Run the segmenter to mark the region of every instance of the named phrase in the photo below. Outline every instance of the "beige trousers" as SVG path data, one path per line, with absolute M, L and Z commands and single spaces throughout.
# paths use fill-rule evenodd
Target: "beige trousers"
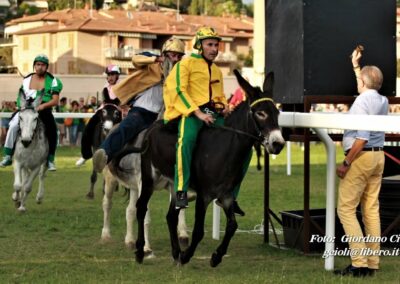
M 360 153 L 353 162 L 344 179 L 341 180 L 339 186 L 337 212 L 345 231 L 346 237 L 350 238 L 349 243 L 351 254 L 352 265 L 356 267 L 366 267 L 374 269 L 379 269 L 379 255 L 373 255 L 379 253 L 381 232 L 380 226 L 379 203 L 378 199 L 381 185 L 382 176 L 384 165 L 384 152 L 365 151 Z M 356 209 L 359 204 L 361 205 L 362 219 L 364 225 L 365 237 L 356 216 Z

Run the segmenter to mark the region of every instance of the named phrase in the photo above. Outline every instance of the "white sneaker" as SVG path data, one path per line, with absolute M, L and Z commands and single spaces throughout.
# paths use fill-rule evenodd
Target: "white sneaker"
M 48 161 L 47 167 L 48 165 L 48 171 L 56 171 L 56 168 L 54 162 Z
M 80 159 L 74 164 L 78 167 L 79 167 L 83 165 L 84 163 L 85 165 L 86 160 L 87 159 L 85 159 L 81 157 L 82 158 L 78 158 Z

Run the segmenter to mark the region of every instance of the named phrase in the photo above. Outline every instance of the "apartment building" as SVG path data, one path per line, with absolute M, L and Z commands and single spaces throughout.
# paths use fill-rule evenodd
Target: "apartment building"
M 5 33 L 6 37 L 12 38 L 13 48 L 13 63 L 23 73 L 28 73 L 32 71 L 32 60 L 37 53 L 44 53 L 48 55 L 50 60 L 50 71 L 59 74 L 101 74 L 107 64 L 117 64 L 126 73 L 132 72 L 133 67 L 131 60 L 132 55 L 147 50 L 159 53 L 164 41 L 174 35 L 185 42 L 187 54 L 192 51 L 193 39 L 195 32 L 199 27 L 207 25 L 215 28 L 222 38 L 220 45 L 220 54 L 216 61 L 223 71 L 224 75 L 230 74 L 238 64 L 237 55 L 247 56 L 253 43 L 253 19 L 246 17 L 242 18 L 183 15 L 179 15 L 174 12 L 163 12 L 112 10 L 65 9 L 60 11 L 47 12 L 15 19 L 6 24 Z

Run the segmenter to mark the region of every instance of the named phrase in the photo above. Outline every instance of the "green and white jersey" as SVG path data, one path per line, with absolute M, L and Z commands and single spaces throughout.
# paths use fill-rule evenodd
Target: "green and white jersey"
M 36 99 L 37 95 L 42 95 L 42 103 L 46 103 L 52 99 L 53 94 L 60 94 L 62 90 L 63 86 L 61 80 L 51 74 L 47 72 L 45 75 L 44 89 L 40 90 L 34 90 L 29 88 L 32 78 L 33 73 L 27 76 L 23 80 L 22 85 L 19 91 L 24 93 L 26 98 L 31 98 Z M 18 95 L 17 102 L 17 106 L 20 107 L 20 100 Z

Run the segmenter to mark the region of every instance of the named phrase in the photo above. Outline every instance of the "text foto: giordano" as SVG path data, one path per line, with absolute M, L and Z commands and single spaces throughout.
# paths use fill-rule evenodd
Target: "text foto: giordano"
M 394 243 L 399 243 L 400 241 L 400 234 L 396 234 L 398 235 L 393 235 L 389 238 L 386 236 L 365 236 L 361 237 L 357 236 L 352 236 L 344 235 L 340 238 L 341 242 L 362 242 L 366 243 L 379 242 L 387 242 L 389 239 L 389 242 Z M 336 237 L 321 236 L 317 234 L 313 234 L 310 239 L 310 243 L 334 242 L 336 238 Z

